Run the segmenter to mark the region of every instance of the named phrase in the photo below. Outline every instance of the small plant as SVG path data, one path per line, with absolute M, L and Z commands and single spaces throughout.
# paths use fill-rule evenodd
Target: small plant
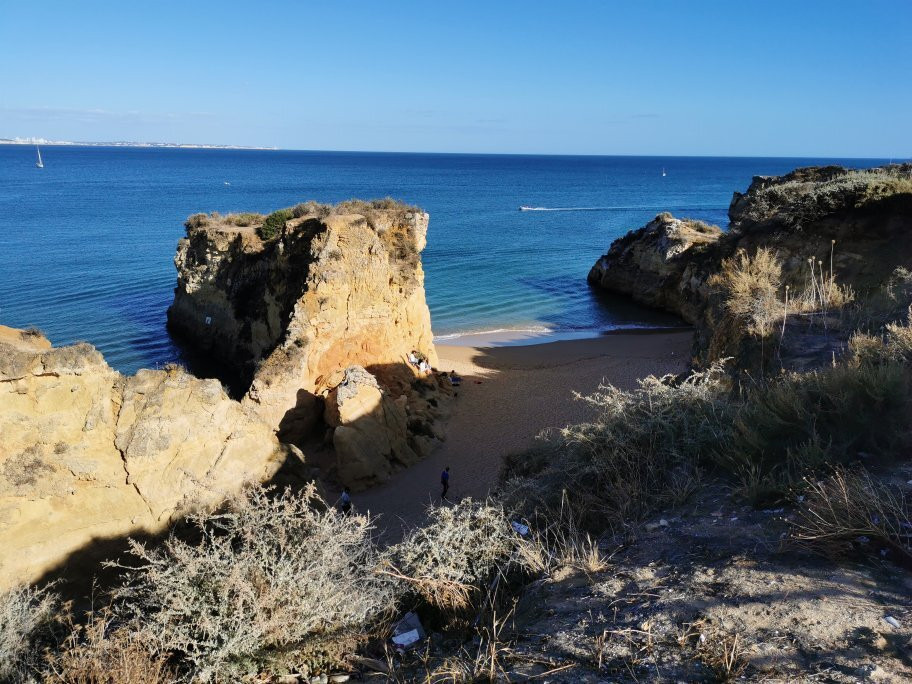
M 261 214 L 246 212 L 234 214 L 230 214 L 224 218 L 227 222 L 240 227 L 247 227 L 259 223 L 264 218 Z
M 287 221 L 294 217 L 291 209 L 281 209 L 270 214 L 266 217 L 262 225 L 258 226 L 256 230 L 257 234 L 262 240 L 266 241 L 274 239 L 282 234 L 285 229 Z
M 199 213 L 192 215 L 186 220 L 185 225 L 186 229 L 196 229 L 204 227 L 209 224 L 209 216 L 204 213 Z
M 333 210 L 332 205 L 321 204 L 314 201 L 307 202 L 298 204 L 292 208 L 292 213 L 294 218 L 301 218 L 307 216 L 314 216 L 320 218 L 324 218 L 330 214 Z
M 0 682 L 28 682 L 39 669 L 38 655 L 41 651 L 40 643 L 52 633 L 54 627 L 59 621 L 58 612 L 60 608 L 58 597 L 47 589 L 40 589 L 24 586 L 18 586 L 0 594 Z

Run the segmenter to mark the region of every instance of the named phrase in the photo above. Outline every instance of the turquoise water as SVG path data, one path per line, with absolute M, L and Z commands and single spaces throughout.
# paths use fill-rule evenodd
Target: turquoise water
M 665 324 L 669 320 L 619 299 L 592 292 L 585 281 L 589 268 L 615 238 L 643 224 L 663 210 L 724 225 L 732 191 L 745 189 L 754 175 L 783 173 L 797 166 L 831 163 L 860 167 L 876 165 L 886 160 L 607 157 L 346 153 L 82 147 L 47 147 L 42 150 L 45 169 L 35 169 L 35 148 L 0 145 L 0 323 L 17 327 L 38 326 L 58 345 L 84 339 L 99 347 L 113 367 L 127 373 L 181 358 L 165 329 L 165 312 L 171 300 L 176 277 L 172 258 L 187 215 L 202 211 L 268 211 L 309 199 L 323 201 L 390 196 L 421 206 L 431 214 L 429 244 L 424 254 L 427 293 L 435 334 L 442 337 L 503 329 L 586 336 L 621 327 Z M 521 204 L 549 211 L 517 211 Z

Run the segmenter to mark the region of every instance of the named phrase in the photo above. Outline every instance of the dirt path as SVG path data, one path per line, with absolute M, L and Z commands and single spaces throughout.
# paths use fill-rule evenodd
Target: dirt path
M 356 509 L 382 515 L 378 522 L 389 542 L 401 537 L 402 529 L 422 522 L 427 504 L 439 501 L 441 469 L 451 466 L 450 501 L 457 501 L 464 497 L 484 497 L 495 482 L 505 455 L 528 447 L 542 430 L 585 420 L 588 414 L 585 403 L 573 400 L 572 392 L 590 393 L 604 380 L 622 388 L 632 388 L 638 379 L 651 374 L 675 373 L 684 370 L 689 355 L 692 332 L 688 330 L 647 334 L 619 334 L 590 339 L 511 347 L 470 347 L 437 345 L 441 370 L 455 370 L 464 377 L 447 429 L 447 441 L 425 460 L 394 475 L 388 483 L 354 495 Z

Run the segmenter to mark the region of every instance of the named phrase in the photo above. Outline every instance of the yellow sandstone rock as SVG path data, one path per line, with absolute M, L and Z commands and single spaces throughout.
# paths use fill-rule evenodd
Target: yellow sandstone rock
M 54 349 L 43 336 L 0 326 L 0 580 L 0 590 L 18 581 L 33 581 L 75 552 L 99 540 L 164 529 L 171 521 L 195 507 L 216 505 L 247 482 L 268 480 L 288 456 L 271 429 L 249 409 L 230 399 L 217 381 L 196 379 L 182 370 L 142 371 L 128 379 L 110 368 L 99 353 L 88 343 Z

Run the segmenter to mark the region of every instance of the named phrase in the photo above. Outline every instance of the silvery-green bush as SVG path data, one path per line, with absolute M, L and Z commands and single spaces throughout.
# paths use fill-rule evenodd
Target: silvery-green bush
M 126 568 L 124 585 L 116 594 L 127 616 L 138 619 L 145 634 L 163 652 L 175 652 L 194 681 L 224 681 L 261 670 L 276 662 L 303 662 L 335 640 L 350 638 L 351 632 L 361 632 L 394 608 L 398 592 L 393 578 L 379 572 L 380 555 L 371 538 L 373 528 L 369 517 L 337 514 L 310 487 L 300 493 L 286 492 L 275 497 L 271 491 L 257 488 L 234 500 L 225 513 L 191 518 L 200 538 L 195 544 L 173 535 L 157 549 L 133 542 L 131 548 L 136 564 Z

